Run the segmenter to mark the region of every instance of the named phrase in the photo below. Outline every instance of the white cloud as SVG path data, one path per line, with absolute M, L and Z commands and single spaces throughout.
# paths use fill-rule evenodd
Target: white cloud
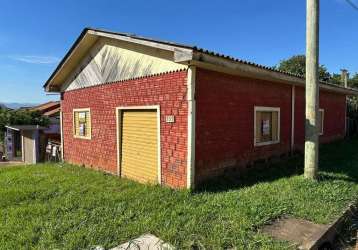
M 10 56 L 11 59 L 22 62 L 34 64 L 54 64 L 59 62 L 59 58 L 52 56 L 33 56 L 24 55 L 20 56 Z

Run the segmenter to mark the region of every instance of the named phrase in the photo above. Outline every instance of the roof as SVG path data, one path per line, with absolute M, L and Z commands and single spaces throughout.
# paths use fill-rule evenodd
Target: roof
M 179 54 L 178 59 L 175 61 L 176 54 L 173 61 L 180 63 L 194 64 L 196 61 L 200 67 L 206 64 L 213 64 L 217 63 L 212 69 L 215 70 L 219 67 L 228 67 L 228 63 L 233 63 L 242 67 L 236 71 L 246 74 L 248 74 L 252 77 L 259 77 L 266 74 L 269 78 L 276 79 L 280 79 L 280 81 L 292 84 L 305 84 L 305 78 L 304 76 L 282 71 L 275 68 L 262 65 L 212 51 L 192 45 L 188 45 L 166 41 L 143 37 L 128 33 L 123 33 L 91 28 L 85 28 L 65 56 L 51 75 L 44 85 L 45 91 L 50 91 L 49 85 L 56 75 L 65 65 L 81 42 L 86 39 L 86 36 L 106 37 L 128 41 L 128 42 L 141 41 L 148 46 L 163 45 L 163 46 L 157 48 L 172 48 L 175 54 L 175 49 L 182 49 L 186 51 L 182 54 Z M 358 90 L 347 88 L 326 82 L 321 82 L 320 86 L 329 90 L 341 92 L 347 94 L 358 95 Z M 231 71 L 238 67 L 231 66 Z M 223 61 L 216 63 L 215 59 Z
M 49 101 L 49 102 L 35 106 L 36 107 L 31 107 L 31 110 L 34 111 L 44 111 L 46 110 L 55 108 L 55 109 L 60 106 L 60 101 Z
M 6 128 L 17 131 L 21 131 L 38 130 L 43 130 L 47 128 L 43 127 L 42 127 L 38 125 L 12 125 L 10 126 L 5 126 Z
M 57 107 L 57 108 L 50 110 L 44 113 L 43 115 L 46 116 L 50 117 L 57 114 L 61 111 L 61 107 Z

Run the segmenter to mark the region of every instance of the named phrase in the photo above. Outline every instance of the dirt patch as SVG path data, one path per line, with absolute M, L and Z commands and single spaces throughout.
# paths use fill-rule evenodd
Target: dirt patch
M 328 225 L 315 224 L 315 223 L 305 220 L 287 217 L 279 219 L 269 225 L 264 226 L 261 232 L 270 236 L 278 240 L 288 241 L 294 243 L 301 248 L 306 245 L 313 240 L 314 240 L 325 232 L 329 227 Z

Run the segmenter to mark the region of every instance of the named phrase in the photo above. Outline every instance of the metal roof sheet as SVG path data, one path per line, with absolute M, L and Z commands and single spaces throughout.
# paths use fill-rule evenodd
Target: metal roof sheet
M 160 44 L 170 45 L 181 48 L 191 49 L 194 51 L 221 58 L 223 58 L 231 61 L 240 63 L 252 66 L 258 68 L 278 73 L 285 75 L 299 78 L 304 80 L 306 78 L 301 75 L 283 71 L 276 69 L 276 68 L 259 64 L 220 53 L 212 51 L 192 45 L 188 45 L 184 44 L 167 41 L 144 37 L 133 34 L 127 33 L 115 32 L 102 29 L 92 28 L 85 28 L 75 42 L 68 52 L 57 67 L 50 77 L 44 85 L 45 89 L 51 80 L 60 69 L 77 45 L 85 35 L 89 31 L 102 32 L 107 34 L 118 35 L 141 40 L 153 42 Z M 356 92 L 356 89 L 348 88 L 330 83 L 321 81 L 321 83 L 338 89 L 352 91 Z
M 49 116 L 49 117 L 58 113 L 61 111 L 61 107 L 57 107 L 57 108 L 50 110 L 42 114 L 45 116 Z
M 12 125 L 10 126 L 4 126 L 7 128 L 13 130 L 20 131 L 37 130 L 43 130 L 47 128 L 37 125 Z
M 60 106 L 60 101 L 49 101 L 49 102 L 38 105 L 34 107 L 29 108 L 34 111 L 41 111 L 52 108 L 53 109 L 55 109 Z

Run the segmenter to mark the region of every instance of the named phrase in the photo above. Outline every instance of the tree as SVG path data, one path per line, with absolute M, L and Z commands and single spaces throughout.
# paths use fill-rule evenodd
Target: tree
M 342 78 L 341 74 L 333 73 L 331 76 L 330 80 L 328 81 L 331 83 L 336 85 L 340 85 L 344 84 L 342 82 Z
M 358 88 L 358 73 L 355 73 L 353 76 L 348 78 L 348 87 L 354 88 Z M 338 85 L 342 85 L 342 78 L 341 74 L 335 73 L 333 73 L 329 81 L 330 83 Z
M 358 100 L 357 96 L 349 96 L 347 100 L 348 107 L 347 112 L 348 117 L 356 121 L 356 124 L 358 124 Z M 348 87 L 353 88 L 358 88 L 358 73 L 355 73 L 353 76 L 348 79 Z
M 6 129 L 5 126 L 14 125 L 38 125 L 47 127 L 48 126 L 50 122 L 48 118 L 41 115 L 41 113 L 37 111 L 21 110 L 16 110 L 0 109 L 0 142 L 2 142 L 4 138 L 4 133 Z
M 358 73 L 355 73 L 353 76 L 348 79 L 348 86 L 354 88 L 358 88 Z
M 282 60 L 276 67 L 278 70 L 287 72 L 295 74 L 302 76 L 305 76 L 306 72 L 306 56 L 304 55 L 295 55 L 288 59 Z M 328 72 L 327 68 L 323 65 L 319 65 L 319 80 L 322 81 L 327 81 L 331 78 L 331 74 Z

